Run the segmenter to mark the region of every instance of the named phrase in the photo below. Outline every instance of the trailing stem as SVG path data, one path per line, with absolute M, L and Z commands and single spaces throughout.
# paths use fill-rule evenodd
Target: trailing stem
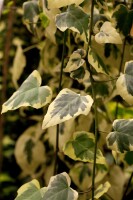
M 93 29 L 93 20 L 94 4 L 94 0 L 92 0 L 91 3 L 91 8 L 90 23 L 89 35 L 88 44 L 86 58 L 86 64 L 88 69 L 90 73 L 90 80 L 92 89 L 92 93 L 94 102 L 94 107 L 95 123 L 95 131 L 94 129 L 95 136 L 95 140 L 94 155 L 93 169 L 92 178 L 92 200 L 94 200 L 94 195 L 95 183 L 95 179 L 96 163 L 96 157 L 97 149 L 98 133 L 98 120 L 97 105 L 96 99 L 95 86 L 95 82 L 92 75 L 91 67 L 88 61 L 88 55 L 89 49 L 91 45 L 91 40 Z
M 8 70 L 9 61 L 10 57 L 9 55 L 11 54 L 9 54 L 12 42 L 13 27 L 14 19 L 14 11 L 11 9 L 9 12 L 7 22 L 7 31 L 5 36 L 6 40 L 5 38 L 4 53 L 3 63 L 2 70 L 2 77 L 3 75 L 2 84 L 1 94 L 0 103 L 0 111 L 2 108 L 1 109 L 2 104 L 6 101 L 7 82 Z M 3 154 L 2 150 L 3 152 L 2 144 L 4 128 L 4 124 L 5 118 L 4 120 L 4 115 L 0 115 L 0 173 L 2 170 L 3 158 Z M 13 1 L 13 6 L 15 6 L 16 2 L 16 0 Z
M 66 30 L 63 35 L 63 48 L 62 55 L 61 64 L 60 75 L 58 89 L 58 93 L 59 93 L 62 87 L 62 78 L 63 74 L 64 62 L 65 57 L 66 45 Z M 57 168 L 58 158 L 59 144 L 59 125 L 58 123 L 56 130 L 56 145 L 55 158 L 54 171 L 54 175 L 58 174 L 57 173 Z

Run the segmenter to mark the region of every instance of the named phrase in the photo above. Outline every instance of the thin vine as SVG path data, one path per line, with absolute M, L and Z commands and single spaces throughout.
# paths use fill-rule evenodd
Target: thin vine
M 94 6 L 94 2 L 96 1 L 92 0 L 91 3 L 91 12 L 90 19 L 89 36 L 87 50 L 86 58 L 85 61 L 86 59 L 86 64 L 88 69 L 90 73 L 90 80 L 92 88 L 92 94 L 94 102 L 94 108 L 95 124 L 95 129 L 94 131 L 95 135 L 95 139 L 94 156 L 93 166 L 92 179 L 92 200 L 94 200 L 94 195 L 95 183 L 95 179 L 96 163 L 96 156 L 97 148 L 98 132 L 98 119 L 97 106 L 96 97 L 95 88 L 94 84 L 95 82 L 93 78 L 90 64 L 88 61 L 88 55 L 89 49 L 91 45 L 91 41 L 93 30 L 93 20 Z
M 62 79 L 63 73 L 64 63 L 66 48 L 66 30 L 63 34 L 63 44 L 62 57 L 61 62 L 60 75 L 58 89 L 58 93 L 59 93 L 62 87 Z M 59 144 L 59 125 L 58 123 L 56 130 L 56 145 L 55 158 L 54 171 L 54 175 L 58 174 L 57 173 L 57 168 L 58 158 Z

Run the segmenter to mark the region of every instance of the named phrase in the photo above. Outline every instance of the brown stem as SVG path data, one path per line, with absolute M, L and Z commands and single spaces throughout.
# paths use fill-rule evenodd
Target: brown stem
M 7 23 L 7 31 L 5 37 L 4 54 L 2 70 L 2 78 L 3 76 L 2 83 L 1 96 L 0 103 L 1 108 L 2 106 L 2 105 L 6 100 L 7 82 L 8 72 L 8 68 L 10 55 L 9 55 L 12 39 L 13 28 L 14 16 L 14 11 L 11 9 L 8 14 Z M 4 115 L 0 115 L 0 172 L 2 171 L 3 157 L 3 153 L 2 142 L 4 131 Z M 16 0 L 13 1 L 13 6 L 15 6 Z

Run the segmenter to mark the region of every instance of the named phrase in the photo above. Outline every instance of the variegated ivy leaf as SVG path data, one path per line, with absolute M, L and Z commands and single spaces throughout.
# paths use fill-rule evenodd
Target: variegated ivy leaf
M 116 7 L 112 16 L 113 20 L 115 19 L 116 27 L 118 29 L 122 32 L 123 35 L 127 36 L 130 32 L 133 22 L 133 8 L 132 10 L 128 10 L 128 7 L 122 4 L 118 4 Z
M 19 137 L 15 145 L 15 149 L 14 152 L 17 163 L 20 167 L 24 173 L 24 174 L 29 175 L 30 175 L 34 174 L 38 167 L 40 167 L 40 170 L 38 170 L 38 173 L 41 169 L 42 164 L 45 162 L 46 155 L 45 157 L 45 147 L 43 144 L 43 142 L 38 139 L 41 134 L 42 134 L 42 130 L 40 126 L 30 126 L 29 128 L 25 130 L 23 134 Z M 38 155 L 39 153 L 39 157 Z
M 46 187 L 42 188 L 40 188 L 40 186 L 39 182 L 35 179 L 33 179 L 33 180 L 23 185 L 18 189 L 17 193 L 18 193 L 16 198 L 14 199 L 17 200 L 32 200 L 30 199 L 35 200 L 43 200 L 43 197 L 46 190 Z
M 82 49 L 77 49 L 79 50 L 74 51 L 71 55 L 67 64 L 65 68 L 64 67 L 64 72 L 71 72 L 78 69 L 79 67 L 84 66 L 82 65 L 86 62 L 85 61 L 83 58 L 85 57 L 86 51 Z
M 133 59 L 132 61 L 126 62 L 124 72 L 124 74 L 121 74 L 116 83 L 117 91 L 118 93 L 128 104 L 133 105 Z
M 73 71 L 72 73 L 71 71 L 70 77 L 74 79 L 79 80 L 79 81 L 84 79 L 85 75 L 87 72 L 88 71 L 83 68 L 85 67 L 82 67 L 78 68 L 78 69 Z
M 48 4 L 48 8 L 50 9 L 64 7 L 69 5 L 74 4 L 78 5 L 82 3 L 84 0 L 47 0 Z
M 79 96 L 81 95 L 74 92 L 69 89 L 65 88 L 66 89 L 61 90 L 59 94 L 58 94 L 56 98 L 50 105 L 48 109 L 47 113 L 44 118 L 42 127 L 43 129 L 53 126 L 70 119 L 77 116 L 81 114 L 87 115 L 89 112 L 93 102 L 93 100 L 90 95 L 83 96 Z
M 103 184 L 100 184 L 96 190 L 95 190 L 94 194 L 94 198 L 97 199 L 99 199 L 102 195 L 103 197 L 103 193 L 104 194 L 108 191 L 111 186 L 109 182 L 108 181 Z
M 39 9 L 38 2 L 33 0 L 32 1 L 28 1 L 23 3 L 23 11 L 24 9 L 23 21 L 27 28 L 31 33 L 34 33 L 34 30 L 36 26 L 36 24 L 39 18 Z
M 89 63 L 93 66 L 91 67 L 95 67 L 93 68 L 99 73 L 109 74 L 108 73 L 108 71 L 106 66 L 100 56 L 96 53 L 94 49 L 90 48 L 88 54 L 88 59 Z
M 89 20 L 89 15 L 86 14 L 81 8 L 81 7 L 73 5 L 70 5 L 66 11 L 66 12 L 59 14 L 56 16 L 56 25 L 60 30 L 64 32 L 65 30 L 70 29 L 75 32 L 81 33 L 79 34 L 85 33 L 86 37 L 87 40 L 87 35 Z
M 52 92 L 50 87 L 46 86 L 41 86 L 40 88 L 41 83 L 41 79 L 40 75 L 38 71 L 34 70 L 31 74 L 23 83 L 17 91 L 13 93 L 13 94 L 2 106 L 2 113 L 6 112 L 10 110 L 14 110 L 22 106 L 30 106 L 34 108 L 38 109 L 44 106 L 50 102 L 52 97 Z
M 124 153 L 126 151 L 133 151 L 133 119 L 126 120 L 124 119 L 118 119 L 120 120 L 115 120 L 113 123 L 113 127 L 114 131 L 109 133 L 106 139 L 107 140 L 107 144 L 109 148 L 118 152 Z
M 76 200 L 78 199 L 78 195 L 77 191 L 73 190 L 70 186 L 70 182 L 71 182 L 70 178 L 66 172 L 64 172 L 55 176 L 51 177 L 47 190 L 44 195 L 43 200 Z
M 95 39 L 97 43 L 101 44 L 108 43 L 118 44 L 122 44 L 122 40 L 120 36 L 120 35 L 112 25 L 110 21 L 109 23 L 108 20 L 106 23 L 105 21 L 100 29 L 100 32 L 95 35 Z
M 94 161 L 94 153 L 95 139 L 94 134 L 88 132 L 82 131 L 80 132 L 75 132 L 72 140 L 68 141 L 64 147 L 64 153 L 68 156 L 74 160 L 77 160 L 85 162 L 89 162 L 93 163 Z M 105 159 L 102 154 L 102 153 L 98 148 L 97 152 L 96 161 L 97 164 L 106 164 Z

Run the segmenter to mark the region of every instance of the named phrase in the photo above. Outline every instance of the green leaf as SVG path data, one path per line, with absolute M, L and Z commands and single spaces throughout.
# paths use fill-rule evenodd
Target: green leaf
M 75 132 L 72 140 L 68 141 L 64 147 L 64 153 L 68 156 L 74 160 L 77 160 L 85 162 L 89 162 L 93 163 L 94 159 L 94 154 L 95 138 L 93 134 L 92 133 L 84 132 L 86 131 L 82 131 L 80 132 Z M 106 164 L 105 159 L 102 154 L 100 150 L 98 148 L 97 152 L 96 161 L 97 164 Z
M 86 62 L 85 61 L 83 58 L 85 57 L 86 51 L 82 49 L 77 49 L 79 50 L 74 51 L 71 55 L 67 64 L 65 68 L 64 67 L 64 72 L 71 72 L 78 69 L 79 67 L 84 66 L 82 65 Z
M 56 16 L 56 25 L 60 30 L 64 32 L 65 30 L 70 29 L 75 32 L 81 33 L 79 34 L 85 33 L 86 37 L 87 40 L 87 38 L 88 32 L 87 34 L 88 29 L 89 19 L 89 15 L 86 14 L 79 6 L 71 5 L 70 5 L 67 10 L 66 12 L 59 14 Z
M 52 97 L 52 92 L 50 87 L 46 86 L 41 86 L 40 88 L 41 82 L 41 78 L 39 73 L 37 72 L 39 71 L 34 70 L 31 74 L 23 83 L 17 91 L 10 97 L 8 101 L 5 102 L 2 107 L 2 113 L 6 112 L 10 110 L 14 110 L 22 106 L 30 106 L 34 108 L 38 109 L 44 106 L 50 102 Z
M 105 194 L 111 186 L 109 182 L 108 181 L 103 184 L 100 184 L 97 189 L 96 189 L 94 193 L 94 197 L 95 199 L 99 199 L 102 195 L 103 197 L 103 194 Z
M 27 28 L 31 33 L 34 33 L 35 32 L 35 28 L 38 20 L 39 18 L 39 9 L 38 2 L 36 1 L 27 1 L 29 2 L 24 2 L 23 5 L 24 14 L 23 17 L 23 21 Z
M 44 118 L 42 128 L 45 129 L 51 126 L 53 126 L 70 119 L 77 116 L 81 114 L 87 115 L 89 112 L 93 102 L 93 100 L 90 95 L 84 96 L 80 96 L 80 94 L 78 94 L 66 88 L 66 89 L 61 90 L 59 94 L 58 94 L 56 98 L 50 105 L 48 109 L 47 113 Z
M 81 4 L 84 0 L 68 0 L 70 1 L 66 0 L 47 0 L 48 4 L 48 8 L 51 9 L 55 8 L 59 8 L 67 6 L 71 4 L 76 4 L 77 5 Z
M 118 44 L 122 44 L 122 40 L 119 34 L 116 30 L 112 25 L 111 23 L 107 21 L 106 23 L 105 21 L 100 29 L 100 32 L 95 35 L 95 39 L 97 43 L 102 44 L 109 43 Z
M 132 26 L 133 20 L 133 10 L 131 10 L 129 11 L 127 7 L 125 5 L 121 4 L 117 6 L 112 16 L 115 20 L 117 25 L 116 28 L 118 28 L 126 37 L 129 34 Z
M 35 179 L 23 185 L 19 188 L 17 192 L 18 194 L 16 198 L 14 199 L 17 200 L 41 200 L 44 198 L 42 198 L 45 192 L 46 188 L 44 188 L 40 189 L 40 185 L 38 181 Z
M 120 75 L 120 76 L 117 81 L 116 84 L 117 89 L 118 93 L 128 104 L 133 105 L 133 61 L 128 61 L 130 62 L 126 62 L 124 72 L 124 74 Z
M 45 28 L 49 25 L 50 21 L 48 17 L 44 14 L 44 12 L 43 12 L 41 13 L 40 13 L 39 17 L 42 23 L 42 26 Z
M 78 198 L 78 193 L 70 187 L 70 178 L 67 173 L 64 172 L 55 176 L 51 177 L 47 190 L 44 195 L 43 200 L 77 200 Z
M 106 66 L 100 56 L 96 53 L 94 49 L 90 48 L 88 54 L 88 60 L 89 62 L 95 70 L 99 73 L 101 73 L 108 74 L 108 70 Z
M 132 151 L 133 149 L 133 119 L 125 120 L 126 119 L 122 119 L 118 120 L 115 120 L 113 123 L 113 127 L 114 131 L 109 133 L 106 139 L 107 140 L 107 144 L 109 148 L 118 152 L 124 153 L 126 151 Z

